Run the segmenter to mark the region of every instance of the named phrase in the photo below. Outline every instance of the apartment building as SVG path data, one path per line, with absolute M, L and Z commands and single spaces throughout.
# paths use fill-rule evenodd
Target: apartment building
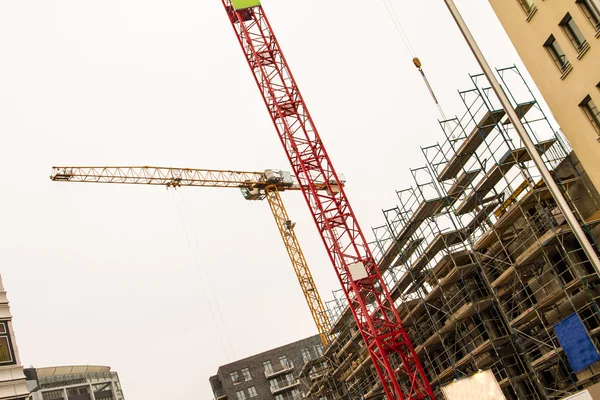
M 323 355 L 323 348 L 320 337 L 317 335 L 295 342 L 218 367 L 217 374 L 209 378 L 215 400 L 298 400 L 305 398 L 309 385 L 308 380 L 300 378 L 300 373 L 306 365 L 310 365 Z
M 29 400 L 124 400 L 123 392 L 117 372 L 111 370 L 110 366 L 85 366 L 64 366 L 37 368 L 26 368 L 27 385 L 31 393 Z
M 600 0 L 488 0 L 548 105 L 596 188 L 600 190 Z
M 20 359 L 13 327 L 12 322 L 12 316 L 6 292 L 3 286 L 1 276 L 0 278 L 0 400 L 23 400 L 27 398 L 29 393 L 26 386 L 25 377 Z

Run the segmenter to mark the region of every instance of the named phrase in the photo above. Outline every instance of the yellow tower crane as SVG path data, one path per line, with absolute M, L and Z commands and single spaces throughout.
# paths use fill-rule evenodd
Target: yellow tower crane
M 288 215 L 280 195 L 280 191 L 301 190 L 293 176 L 288 172 L 277 170 L 267 170 L 260 172 L 152 167 L 128 167 L 53 167 L 50 179 L 59 182 L 74 182 L 158 185 L 175 188 L 186 186 L 193 186 L 227 188 L 240 188 L 245 200 L 262 200 L 267 199 L 281 236 L 323 344 L 327 346 L 329 322 L 324 306 L 297 238 L 294 232 L 294 225 Z

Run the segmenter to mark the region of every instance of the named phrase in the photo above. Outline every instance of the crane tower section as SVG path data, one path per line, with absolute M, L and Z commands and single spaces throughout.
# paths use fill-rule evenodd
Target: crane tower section
M 259 0 L 221 0 L 224 6 L 276 129 L 280 139 L 324 243 L 350 307 L 388 399 L 434 399 L 433 392 L 406 331 L 403 327 L 392 300 L 346 196 L 342 183 L 335 171 L 262 7 Z M 326 190 L 319 191 L 316 183 L 324 183 Z

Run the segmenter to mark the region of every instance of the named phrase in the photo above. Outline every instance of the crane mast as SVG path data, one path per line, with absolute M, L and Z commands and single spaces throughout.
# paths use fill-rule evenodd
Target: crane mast
M 277 132 L 333 265 L 383 388 L 388 399 L 435 399 L 434 394 L 406 331 L 402 324 L 390 295 L 339 179 L 328 155 L 259 0 L 222 0 L 223 4 Z M 323 182 L 326 187 L 324 191 L 318 190 L 316 182 Z
M 193 169 L 150 167 L 128 167 L 53 167 L 50 178 L 54 181 L 63 182 L 76 182 L 157 185 L 175 188 L 185 186 L 230 188 L 240 188 L 246 200 L 262 200 L 266 197 L 289 257 L 322 342 L 325 347 L 328 343 L 329 320 L 325 308 L 294 230 L 294 225 L 289 218 L 279 191 L 294 190 L 301 190 L 292 178 L 277 170 L 267 170 L 263 172 Z

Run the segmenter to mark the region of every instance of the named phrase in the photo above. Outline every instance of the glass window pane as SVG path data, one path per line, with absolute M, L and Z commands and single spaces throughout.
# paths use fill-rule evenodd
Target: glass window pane
M 533 7 L 534 3 L 534 1 L 533 0 L 518 0 L 521 6 L 526 13 L 532 12 L 531 11 Z
M 253 386 L 249 388 L 248 387 L 249 396 L 252 397 L 253 397 L 257 396 L 257 392 L 254 386 Z
M 561 72 L 564 72 L 570 65 L 570 64 L 563 50 L 552 34 L 546 42 L 544 46 Z
M 12 357 L 12 353 L 8 339 L 5 335 L 4 337 L 0 337 L 0 362 L 3 363 L 7 362 L 11 362 L 13 361 Z
M 575 22 L 569 13 L 567 13 L 561 22 L 560 25 L 571 42 L 577 51 L 582 50 L 583 45 L 586 44 L 585 38 Z
M 52 390 L 54 391 L 43 392 L 42 394 L 43 400 L 63 400 L 64 398 L 64 394 L 63 390 Z
M 246 369 L 242 369 L 242 373 L 245 381 L 248 381 L 252 379 L 251 373 L 250 372 L 248 368 L 244 368 Z
M 596 30 L 600 29 L 600 0 L 577 0 L 592 25 Z
M 600 110 L 593 100 L 590 98 L 589 94 L 582 102 L 580 105 L 590 122 L 596 131 L 599 136 L 600 134 Z

